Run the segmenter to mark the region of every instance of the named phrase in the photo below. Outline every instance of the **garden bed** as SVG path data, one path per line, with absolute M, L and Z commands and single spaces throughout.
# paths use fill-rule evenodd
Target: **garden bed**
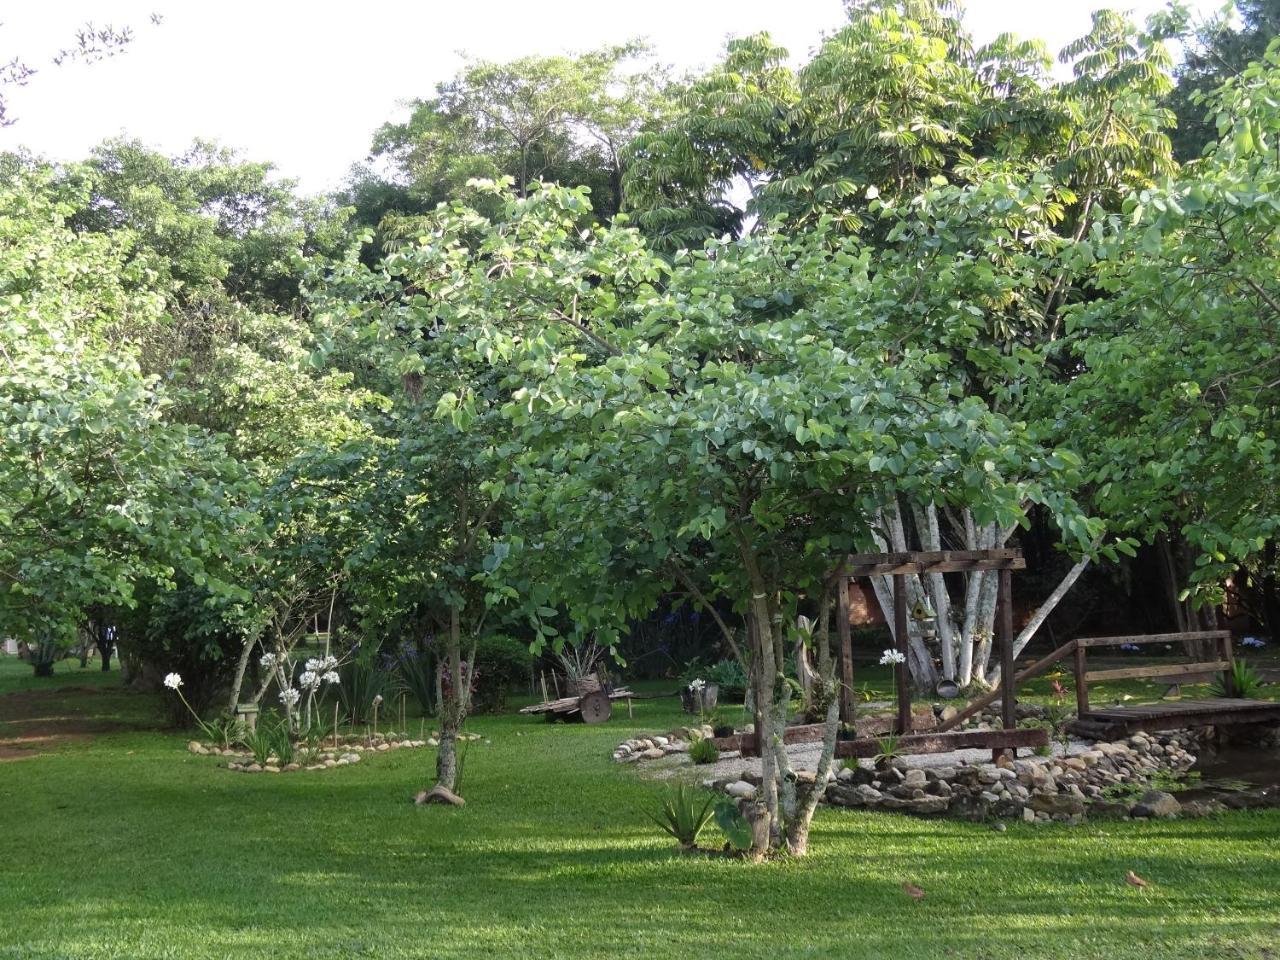
M 313 748 L 300 744 L 295 747 L 295 759 L 282 764 L 278 757 L 257 757 L 240 747 L 226 747 L 208 742 L 190 741 L 186 747 L 191 754 L 219 756 L 227 759 L 226 769 L 248 773 L 280 773 L 304 770 L 314 771 L 346 766 L 360 762 L 363 757 L 403 749 L 439 747 L 437 735 L 426 739 L 410 739 L 407 734 L 391 732 L 383 734 L 353 734 L 325 738 L 324 743 Z M 458 741 L 479 740 L 480 736 L 473 734 L 459 734 Z

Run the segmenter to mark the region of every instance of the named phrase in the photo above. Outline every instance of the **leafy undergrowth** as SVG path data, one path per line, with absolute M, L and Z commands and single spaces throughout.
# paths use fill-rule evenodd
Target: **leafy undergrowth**
M 681 720 L 673 700 L 651 700 L 599 727 L 552 725 L 520 716 L 477 717 L 470 727 L 492 741 L 474 743 L 466 765 L 466 808 L 414 807 L 410 795 L 429 781 L 430 752 L 400 751 L 313 776 L 244 776 L 219 769 L 216 759 L 185 754 L 181 733 L 107 733 L 25 762 L 0 764 L 0 858 L 6 895 L 0 923 L 0 958 L 318 958 L 693 957 L 1028 958 L 1269 957 L 1280 936 L 1280 812 L 1230 815 L 1210 820 L 1066 827 L 1013 824 L 1002 834 L 980 825 L 841 811 L 819 813 L 808 859 L 755 866 L 731 860 L 681 857 L 640 811 L 654 803 L 658 788 L 608 760 L 611 747 L 629 734 L 670 728 Z M 1144 890 L 1125 884 L 1129 869 L 1152 883 Z M 926 891 L 918 902 L 902 891 L 906 881 Z

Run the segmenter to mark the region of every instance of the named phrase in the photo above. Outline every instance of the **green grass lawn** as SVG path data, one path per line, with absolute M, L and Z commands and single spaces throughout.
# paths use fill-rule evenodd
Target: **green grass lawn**
M 1013 824 L 1002 834 L 982 825 L 843 811 L 819 812 L 808 859 L 759 865 L 679 856 L 640 813 L 660 789 L 610 761 L 610 748 L 629 734 L 666 729 L 681 721 L 675 700 L 636 701 L 633 721 L 623 711 L 599 727 L 552 725 L 513 715 L 475 718 L 469 727 L 492 741 L 473 745 L 467 760 L 464 809 L 413 807 L 408 798 L 429 781 L 433 755 L 427 750 L 392 752 L 349 768 L 281 776 L 236 774 L 183 750 L 187 734 L 157 729 L 110 733 L 0 766 L 0 958 L 587 957 L 700 958 L 711 957 L 1075 958 L 1276 957 L 1280 926 L 1280 811 L 1229 815 L 1209 820 L 1035 827 Z M 55 708 L 118 709 L 129 724 L 157 715 L 150 697 L 83 690 L 54 699 Z M 9 665 L 0 676 L 0 690 L 96 686 L 119 678 L 64 666 L 53 680 L 25 679 Z M 1142 891 L 1123 882 L 1130 868 L 1153 883 Z M 907 879 L 928 891 L 917 903 L 899 889 Z

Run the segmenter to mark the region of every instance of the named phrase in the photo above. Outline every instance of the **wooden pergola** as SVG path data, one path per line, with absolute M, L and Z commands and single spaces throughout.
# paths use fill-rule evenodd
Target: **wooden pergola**
M 1048 744 L 1048 731 L 1042 728 L 1017 729 L 1015 684 L 1026 677 L 1014 676 L 1014 641 L 1011 578 L 1012 571 L 1027 568 L 1020 549 L 996 549 L 975 551 L 923 551 L 848 555 L 838 575 L 837 594 L 841 681 L 840 716 L 853 739 L 840 739 L 836 745 L 836 757 L 874 757 L 880 747 L 874 737 L 891 732 L 899 735 L 898 748 L 902 753 L 934 753 L 966 748 L 991 748 L 994 756 L 1021 747 L 1036 747 Z M 882 575 L 893 577 L 893 631 L 895 647 L 906 659 L 909 655 L 906 579 L 911 574 L 998 572 L 996 631 L 999 644 L 1001 669 L 1000 688 L 970 704 L 949 722 L 937 726 L 929 716 L 928 729 L 914 733 L 909 669 L 896 669 L 896 718 L 855 717 L 849 589 L 852 579 Z M 958 731 L 951 728 L 998 697 L 1002 700 L 1002 729 Z M 713 742 L 722 750 L 739 750 L 744 755 L 759 755 L 759 737 L 753 733 L 718 738 Z M 787 744 L 822 741 L 824 730 L 822 723 L 787 727 L 782 737 Z M 1038 671 L 1046 665 L 1043 661 L 1032 668 Z
M 841 678 L 841 720 L 851 722 L 854 714 L 852 650 L 849 591 L 851 579 L 891 575 L 893 587 L 893 633 L 896 649 L 905 658 L 909 657 L 909 634 L 906 583 L 909 575 L 988 571 L 999 572 L 996 619 L 1001 665 L 1002 720 L 1006 730 L 1015 728 L 1013 675 L 1013 625 L 1011 572 L 1027 567 L 1021 551 L 1016 548 L 972 551 L 923 551 L 849 555 L 839 576 L 837 591 Z M 896 683 L 897 729 L 898 734 L 909 734 L 912 728 L 911 695 L 909 669 L 899 669 L 895 671 Z

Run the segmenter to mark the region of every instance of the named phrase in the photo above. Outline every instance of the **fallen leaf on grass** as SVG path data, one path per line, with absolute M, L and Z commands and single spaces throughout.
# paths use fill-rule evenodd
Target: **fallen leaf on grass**
M 909 895 L 913 899 L 918 901 L 924 899 L 926 895 L 925 891 L 917 886 L 909 882 L 903 882 L 902 887 L 903 891 Z

